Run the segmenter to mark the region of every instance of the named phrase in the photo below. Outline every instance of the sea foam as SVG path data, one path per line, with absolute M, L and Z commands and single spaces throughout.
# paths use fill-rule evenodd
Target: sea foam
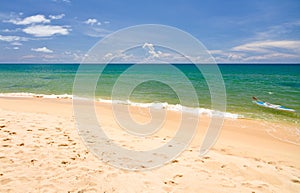
M 227 118 L 235 119 L 239 118 L 243 118 L 243 116 L 241 115 L 227 112 L 223 112 L 204 108 L 194 107 L 189 107 L 183 106 L 179 104 L 169 104 L 166 102 L 161 102 L 145 103 L 133 102 L 129 100 L 115 100 L 101 99 L 101 98 L 97 101 L 104 103 L 119 104 L 128 105 L 145 108 L 162 109 L 179 112 L 194 114 L 203 114 L 211 117 L 213 116 L 217 116 Z
M 227 112 L 223 112 L 204 108 L 196 107 L 189 107 L 178 104 L 169 104 L 166 102 L 161 102 L 145 103 L 135 102 L 128 100 L 119 100 L 101 99 L 96 100 L 102 103 L 118 104 L 127 105 L 128 105 L 145 108 L 162 109 L 179 112 L 188 113 L 195 115 L 199 114 L 206 115 L 211 117 L 213 116 L 217 116 L 227 118 L 235 119 L 239 118 L 243 118 L 243 116 L 241 115 Z M 22 92 L 18 93 L 0 93 L 0 97 L 12 97 L 39 98 L 60 99 L 73 99 L 74 97 L 73 95 L 65 94 L 57 95 L 53 94 L 47 95 L 48 94 L 43 94 L 29 93 Z M 76 97 L 76 99 L 83 100 L 89 100 L 88 98 Z
M 23 97 L 28 98 L 51 98 L 55 99 L 53 98 L 68 99 L 72 99 L 73 97 L 72 95 L 66 94 L 57 95 L 53 94 L 48 95 L 46 94 L 39 94 L 31 93 L 21 92 L 19 93 L 0 93 L 0 97 L 20 97 L 25 98 Z

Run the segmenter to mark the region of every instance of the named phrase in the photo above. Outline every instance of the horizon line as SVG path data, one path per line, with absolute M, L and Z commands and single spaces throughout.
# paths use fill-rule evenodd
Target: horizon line
M 247 63 L 243 62 L 240 63 L 236 62 L 228 63 L 230 62 L 223 62 L 217 63 L 217 62 L 215 63 L 200 63 L 203 65 L 213 64 L 228 65 L 232 65 L 236 64 L 241 65 L 239 64 L 246 65 L 258 64 L 275 65 L 281 65 L 285 64 L 290 65 L 300 65 L 300 62 L 285 62 L 287 63 L 281 62 L 251 62 Z M 0 65 L 7 64 L 32 64 L 36 65 L 41 64 L 56 64 L 54 65 L 65 64 L 106 64 L 104 63 L 89 63 L 71 62 L 55 62 L 51 63 L 35 62 L 0 62 Z M 181 64 L 195 64 L 193 63 L 171 63 L 131 63 L 129 62 L 125 63 L 121 62 L 123 63 L 107 63 L 107 65 L 112 64 L 112 65 L 129 64 L 139 64 L 144 65 L 157 64 L 161 65 L 170 64 L 180 65 Z

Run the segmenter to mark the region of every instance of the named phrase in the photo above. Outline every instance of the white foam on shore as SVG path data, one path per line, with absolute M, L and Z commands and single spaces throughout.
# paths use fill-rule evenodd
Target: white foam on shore
M 188 113 L 195 114 L 201 114 L 206 115 L 211 117 L 214 116 L 219 116 L 221 117 L 235 119 L 239 118 L 243 118 L 243 116 L 242 115 L 225 112 L 222 112 L 204 108 L 187 107 L 179 104 L 169 104 L 166 102 L 141 103 L 137 102 L 133 102 L 129 100 L 115 100 L 103 99 L 99 98 L 101 99 L 96 100 L 102 103 L 119 104 L 128 105 L 145 108 L 162 109 L 173 111 Z M 0 93 L 0 97 L 6 97 L 35 98 L 39 98 L 60 99 L 72 99 L 75 97 L 72 95 L 66 94 L 58 95 L 52 94 L 50 95 L 44 94 L 26 93 L 20 92 L 22 93 Z M 77 97 L 76 96 L 77 99 L 84 100 L 91 100 L 87 98 Z
M 204 108 L 187 107 L 179 104 L 168 104 L 167 102 L 159 103 L 161 102 L 153 103 L 144 103 L 132 102 L 129 100 L 123 101 L 125 100 L 115 100 L 99 99 L 98 101 L 103 103 L 118 104 L 128 105 L 140 107 L 144 108 L 163 109 L 180 112 L 195 114 L 203 114 L 211 117 L 214 116 L 218 116 L 226 118 L 236 119 L 239 118 L 243 118 L 243 116 L 236 114 L 226 112 L 222 112 Z
M 66 94 L 58 95 L 52 94 L 48 95 L 46 94 L 42 94 L 28 93 L 22 92 L 20 93 L 0 93 L 0 97 L 12 97 L 29 98 L 50 98 L 55 99 L 53 98 L 62 99 L 71 99 L 74 97 L 71 95 Z

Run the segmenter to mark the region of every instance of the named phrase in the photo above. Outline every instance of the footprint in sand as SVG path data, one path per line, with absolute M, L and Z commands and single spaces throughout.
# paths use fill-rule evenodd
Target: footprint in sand
M 277 162 L 270 161 L 266 163 L 270 165 L 275 165 L 276 163 Z
M 9 183 L 13 180 L 7 178 L 6 179 L 2 179 L 0 182 L 0 184 L 4 185 Z
M 63 131 L 62 130 L 62 129 L 58 127 L 54 128 L 59 132 Z
M 294 183 L 296 183 L 300 184 L 300 180 L 294 179 L 290 180 Z
M 205 162 L 201 159 L 196 159 L 195 162 L 199 162 L 203 163 Z
M 24 146 L 24 143 L 19 143 L 21 144 L 17 144 L 17 146 Z
M 259 158 L 254 158 L 255 161 L 261 161 L 261 159 Z
M 204 156 L 206 157 L 202 157 L 202 161 L 204 164 L 205 160 L 207 160 L 212 159 L 208 156 Z
M 46 143 L 49 145 L 50 144 L 56 143 L 53 141 L 51 141 Z
M 30 162 L 32 162 L 30 163 L 34 165 L 37 160 L 36 159 L 32 159 Z
M 174 176 L 173 179 L 180 178 L 184 176 L 182 174 L 178 174 Z
M 16 132 L 9 132 L 9 135 L 16 135 Z
M 177 184 L 175 181 L 171 180 L 167 181 L 165 181 L 164 184 L 167 184 L 172 185 Z
M 71 162 L 66 161 L 62 161 L 61 164 L 65 164 L 63 165 L 68 164 Z
M 172 160 L 171 163 L 178 163 L 180 161 L 176 160 Z
M 68 144 L 59 144 L 58 147 L 63 147 L 68 146 Z

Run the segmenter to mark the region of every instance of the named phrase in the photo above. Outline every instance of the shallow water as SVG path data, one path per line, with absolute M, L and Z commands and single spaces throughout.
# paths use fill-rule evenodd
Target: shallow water
M 300 101 L 300 65 L 290 64 L 278 64 L 274 65 L 264 64 L 220 64 L 219 68 L 222 74 L 226 89 L 227 112 L 237 114 L 241 117 L 257 118 L 267 120 L 276 120 L 299 123 Z M 97 100 L 104 99 L 127 102 L 138 104 L 150 103 L 174 105 L 178 104 L 189 107 L 197 107 L 203 109 L 211 109 L 211 98 L 209 89 L 203 76 L 195 66 L 191 64 L 177 64 L 173 66 L 183 74 L 183 78 L 175 74 L 163 65 L 144 65 L 137 70 L 128 72 L 126 78 L 122 80 L 120 84 L 129 85 L 139 79 L 148 79 L 153 76 L 153 80 L 141 83 L 132 90 L 130 97 L 126 97 L 126 86 L 123 91 L 121 89 L 111 97 L 113 87 L 125 70 L 133 66 L 129 64 L 111 64 L 106 67 L 99 79 L 95 94 Z M 0 93 L 18 93 L 53 94 L 58 95 L 65 94 L 72 95 L 73 83 L 79 64 L 0 64 Z M 257 106 L 250 101 L 253 95 L 262 100 L 275 104 L 279 104 L 296 110 L 298 113 L 286 113 L 268 109 Z M 184 82 L 186 77 L 191 82 L 197 94 L 199 106 L 192 99 Z M 176 91 L 167 84 L 158 80 L 165 80 L 177 86 Z M 209 74 L 209 76 L 214 76 L 214 74 Z

